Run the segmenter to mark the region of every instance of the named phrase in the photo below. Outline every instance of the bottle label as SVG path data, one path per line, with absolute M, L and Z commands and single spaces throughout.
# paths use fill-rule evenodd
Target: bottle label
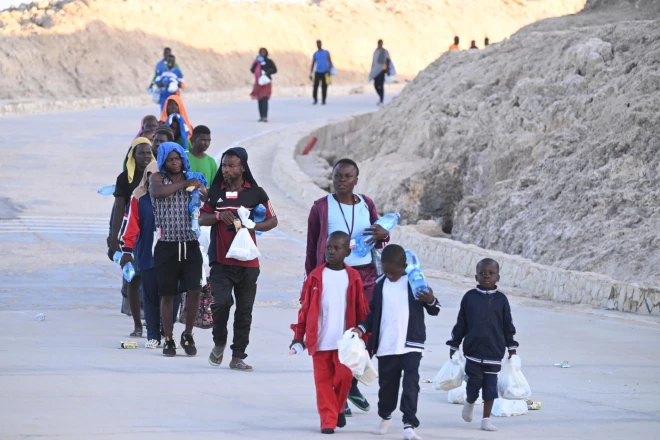
M 351 239 L 350 242 L 350 246 L 349 244 L 350 249 L 355 249 L 356 247 L 356 241 L 355 239 Z

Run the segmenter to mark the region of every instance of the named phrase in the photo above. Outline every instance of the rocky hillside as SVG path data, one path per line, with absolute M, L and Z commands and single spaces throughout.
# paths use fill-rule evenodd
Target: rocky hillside
M 543 18 L 575 13 L 584 7 L 585 0 L 470 0 L 452 1 L 426 0 L 326 0 L 312 3 L 242 2 L 218 0 L 46 0 L 0 12 L 0 100 L 41 99 L 118 96 L 144 93 L 164 46 L 172 47 L 191 91 L 215 91 L 247 86 L 251 83 L 248 67 L 259 47 L 266 46 L 280 69 L 275 85 L 308 85 L 307 74 L 317 38 L 323 39 L 340 71 L 339 82 L 365 82 L 376 40 L 383 37 L 401 76 L 412 78 L 446 50 L 455 34 L 460 35 L 465 46 L 473 39 L 481 45 L 486 35 L 494 42 L 504 39 L 522 27 Z
M 545 20 L 522 29 L 510 38 L 485 50 L 446 53 L 424 70 L 392 104 L 364 120 L 364 126 L 343 145 L 320 146 L 330 161 L 346 154 L 360 161 L 362 190 L 375 197 L 381 211 L 399 210 L 408 223 L 432 219 L 455 239 L 574 270 L 595 271 L 620 279 L 657 285 L 660 280 L 660 178 L 660 1 L 637 1 L 589 0 L 584 12 L 575 16 Z

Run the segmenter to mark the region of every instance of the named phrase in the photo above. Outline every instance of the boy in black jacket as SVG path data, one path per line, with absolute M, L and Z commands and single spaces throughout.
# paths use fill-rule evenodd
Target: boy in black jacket
M 479 283 L 476 289 L 469 290 L 462 299 L 456 325 L 453 327 L 451 338 L 447 343 L 450 347 L 450 357 L 457 351 L 463 339 L 463 350 L 467 361 L 465 371 L 468 378 L 465 404 L 461 415 L 466 422 L 472 422 L 474 404 L 481 388 L 483 394 L 484 406 L 481 429 L 487 431 L 496 431 L 497 429 L 489 420 L 494 401 L 498 397 L 497 384 L 497 375 L 507 348 L 510 357 L 515 354 L 519 344 L 513 339 L 516 331 L 512 321 L 510 306 L 507 297 L 497 289 L 496 284 L 499 280 L 499 263 L 487 257 L 477 264 L 475 280 Z
M 416 416 L 419 391 L 419 367 L 426 337 L 424 318 L 424 310 L 435 317 L 440 311 L 440 305 L 430 288 L 427 293 L 420 293 L 418 299 L 414 297 L 405 273 L 406 257 L 404 249 L 397 245 L 389 245 L 382 251 L 382 265 L 384 276 L 376 284 L 369 312 L 365 320 L 353 331 L 361 336 L 366 333 L 371 333 L 369 341 L 369 352 L 378 356 L 379 376 L 379 391 L 378 414 L 382 419 L 375 434 L 386 435 L 391 420 L 391 416 L 396 407 L 401 377 L 403 369 L 403 389 L 400 408 L 403 414 L 404 440 L 422 440 L 413 430 L 419 426 L 419 421 Z

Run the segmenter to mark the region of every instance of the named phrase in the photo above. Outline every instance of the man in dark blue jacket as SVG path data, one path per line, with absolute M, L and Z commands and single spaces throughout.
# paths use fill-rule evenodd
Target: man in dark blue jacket
M 488 258 L 477 263 L 475 280 L 479 283 L 476 289 L 469 290 L 462 299 L 456 325 L 453 327 L 451 338 L 447 343 L 450 347 L 450 358 L 458 350 L 462 340 L 466 363 L 465 372 L 468 377 L 465 406 L 462 415 L 465 422 L 471 422 L 475 403 L 481 389 L 484 402 L 483 420 L 480 428 L 489 432 L 498 430 L 489 420 L 494 401 L 498 397 L 497 386 L 497 375 L 501 368 L 501 362 L 508 348 L 509 357 L 515 354 L 518 344 L 513 338 L 516 332 L 512 321 L 510 305 L 506 296 L 498 290 L 496 284 L 500 279 L 498 262 Z
M 414 296 L 405 273 L 406 257 L 404 249 L 400 246 L 392 244 L 384 248 L 381 259 L 384 276 L 376 284 L 367 318 L 353 331 L 361 336 L 366 333 L 372 333 L 369 342 L 369 352 L 378 356 L 379 376 L 379 393 L 378 412 L 381 422 L 374 434 L 385 435 L 391 421 L 391 416 L 396 408 L 401 378 L 403 370 L 403 389 L 400 408 L 403 414 L 404 440 L 416 440 L 421 438 L 414 432 L 420 423 L 416 415 L 419 390 L 419 367 L 426 338 L 426 330 L 424 320 L 424 311 L 433 316 L 440 312 L 440 305 L 432 290 L 419 294 L 418 299 Z

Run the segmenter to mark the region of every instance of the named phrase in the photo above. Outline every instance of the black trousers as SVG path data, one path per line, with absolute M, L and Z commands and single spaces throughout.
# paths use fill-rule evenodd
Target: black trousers
M 317 101 L 318 91 L 319 84 L 321 84 L 322 96 L 322 102 L 324 103 L 326 102 L 328 85 L 326 79 L 326 72 L 316 72 L 314 78 L 313 95 L 314 101 Z
M 400 410 L 403 414 L 402 420 L 405 428 L 410 427 L 417 428 L 420 423 L 416 416 L 418 400 L 420 390 L 419 381 L 419 367 L 422 355 L 419 351 L 404 354 L 378 357 L 379 385 L 378 415 L 384 419 L 389 419 L 396 408 L 401 378 L 403 371 L 403 390 L 401 396 Z
M 213 317 L 213 341 L 216 346 L 226 346 L 228 335 L 227 325 L 231 308 L 234 304 L 235 296 L 236 309 L 234 315 L 232 355 L 243 359 L 247 357 L 246 350 L 249 343 L 249 336 L 251 327 L 253 307 L 256 295 L 257 281 L 260 271 L 259 267 L 253 268 L 215 264 L 211 268 L 209 279 L 214 302 L 211 306 Z
M 269 98 L 262 98 L 258 100 L 258 105 L 260 117 L 264 119 L 268 117 L 268 104 Z
M 381 73 L 374 78 L 374 87 L 380 99 L 380 102 L 383 103 L 384 99 L 384 87 L 386 71 L 382 71 Z

